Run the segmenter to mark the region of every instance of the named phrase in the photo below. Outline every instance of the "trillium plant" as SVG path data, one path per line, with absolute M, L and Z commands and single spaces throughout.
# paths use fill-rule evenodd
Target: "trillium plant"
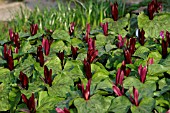
M 107 3 L 106 10 L 104 7 L 99 10 L 97 5 L 95 12 L 100 12 L 103 17 L 99 18 L 100 22 L 97 21 L 92 24 L 90 22 L 96 19 L 88 17 L 88 22 L 84 24 L 82 19 L 82 24 L 79 25 L 80 21 L 71 18 L 74 16 L 78 16 L 83 19 L 78 13 L 71 15 L 67 18 L 62 15 L 54 15 L 52 20 L 50 16 L 46 24 L 42 24 L 45 20 L 38 16 L 34 16 L 35 20 L 29 17 L 29 27 L 23 27 L 24 31 L 15 26 L 10 26 L 9 32 L 7 30 L 8 37 L 4 37 L 0 42 L 0 112 L 15 113 L 102 113 L 170 113 L 170 38 L 170 13 L 164 11 L 165 2 L 157 0 L 151 0 L 147 2 L 146 11 L 141 11 L 137 16 L 133 11 L 126 14 L 126 11 L 129 11 L 128 7 L 124 6 L 125 10 L 123 15 L 121 8 L 122 5 L 119 1 L 111 3 L 107 1 L 100 3 Z M 90 13 L 88 9 L 92 6 L 80 4 L 82 6 L 81 10 L 88 10 L 83 15 Z M 58 28 L 58 24 L 65 24 L 67 30 Z M 69 20 L 70 23 L 62 23 L 62 19 Z M 61 18 L 61 23 L 56 23 L 55 19 Z M 110 15 L 105 16 L 104 10 Z M 135 36 L 136 29 L 138 29 L 137 36 Z M 79 4 L 75 0 L 76 5 Z

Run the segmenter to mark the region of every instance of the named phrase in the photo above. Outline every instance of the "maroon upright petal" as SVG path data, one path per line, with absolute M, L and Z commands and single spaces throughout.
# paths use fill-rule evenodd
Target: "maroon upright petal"
M 106 36 L 108 36 L 108 22 L 104 23 L 100 23 L 100 27 L 101 26 L 103 30 L 103 34 Z
M 144 37 L 145 32 L 142 28 L 141 32 L 139 29 L 139 43 L 143 46 L 145 42 L 145 35 Z
M 38 25 L 36 24 L 31 24 L 30 29 L 31 36 L 35 36 L 33 35 L 37 34 L 38 29 Z
M 115 85 L 113 85 L 113 90 L 117 96 L 122 96 L 123 95 L 119 88 Z
M 42 49 L 42 46 L 41 45 L 37 47 L 37 58 L 40 63 L 40 66 L 43 67 L 44 63 L 44 57 Z
M 75 33 L 74 32 L 75 23 L 73 22 L 70 23 L 69 31 L 69 35 L 71 36 Z
M 166 40 L 162 39 L 162 57 L 164 60 L 167 56 L 168 54 L 167 47 L 168 49 L 168 44 Z
M 18 49 L 20 48 L 19 35 L 18 33 L 14 33 L 14 43 Z
M 91 67 L 90 63 L 86 61 L 88 60 L 84 59 L 84 68 L 86 75 L 86 76 L 88 80 L 92 78 Z
M 116 1 L 114 4 L 111 4 L 111 12 L 113 20 L 116 21 L 118 20 L 118 5 Z
M 129 50 L 127 49 L 124 50 L 125 63 L 126 64 L 131 64 L 132 62 L 131 58 L 131 54 Z
M 26 103 L 28 106 L 28 101 L 27 97 L 23 94 L 21 96 L 25 104 Z
M 22 88 L 27 89 L 28 89 L 28 77 L 25 75 L 27 74 L 25 74 L 21 71 L 20 70 L 20 75 L 19 76 L 21 83 Z
M 71 45 L 72 56 L 74 60 L 77 58 L 78 52 L 77 54 L 78 48 L 79 47 L 74 47 Z
M 4 48 L 3 52 L 4 56 L 4 59 L 7 59 L 8 54 L 7 53 L 7 46 L 8 45 L 4 44 Z
M 50 51 L 50 44 L 48 39 L 44 38 L 43 37 L 42 46 L 44 49 L 45 54 L 47 57 Z
M 134 86 L 133 88 L 133 92 L 135 104 L 137 107 L 139 104 L 138 99 L 139 95 L 138 91 Z
M 14 33 L 12 29 L 9 29 L 9 34 L 11 42 L 12 41 L 14 40 Z

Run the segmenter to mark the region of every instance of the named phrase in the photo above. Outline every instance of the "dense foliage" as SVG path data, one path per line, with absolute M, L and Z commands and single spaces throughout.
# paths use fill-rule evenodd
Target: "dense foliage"
M 136 113 L 156 113 L 160 112 L 164 113 L 169 111 L 170 105 L 170 64 L 170 57 L 169 53 L 170 37 L 170 12 L 162 12 L 162 4 L 154 0 L 148 4 L 147 13 L 142 12 L 138 15 L 128 13 L 123 16 L 119 16 L 120 13 L 118 9 L 119 3 L 105 3 L 108 5 L 111 18 L 102 18 L 101 24 L 99 20 L 95 27 L 91 27 L 91 20 L 86 26 L 85 30 L 81 30 L 77 24 L 80 23 L 76 20 L 71 22 L 67 29 L 58 29 L 52 26 L 44 27 L 37 21 L 32 21 L 28 29 L 17 29 L 13 28 L 9 29 L 9 36 L 1 38 L 0 53 L 0 111 L 6 111 L 18 113 L 20 112 L 35 113 L 51 113 L 55 112 L 62 113 L 125 113 L 129 112 Z M 51 22 L 51 20 L 45 18 L 44 20 Z M 136 27 L 139 26 L 135 36 Z M 52 22 L 55 24 L 62 24 L 61 23 Z

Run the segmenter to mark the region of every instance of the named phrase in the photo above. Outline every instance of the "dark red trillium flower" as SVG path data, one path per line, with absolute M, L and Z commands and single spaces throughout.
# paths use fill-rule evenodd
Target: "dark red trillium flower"
M 30 26 L 30 30 L 31 36 L 35 36 L 33 35 L 37 34 L 38 28 L 38 24 L 31 24 Z
M 110 4 L 111 8 L 111 12 L 113 20 L 116 21 L 118 20 L 118 5 L 116 1 L 113 5 L 112 3 Z
M 91 38 L 89 38 L 88 41 L 88 48 L 87 57 L 87 61 L 90 63 L 92 63 L 94 60 L 98 55 L 98 50 L 95 50 L 95 40 L 94 40 Z
M 121 70 L 123 70 L 126 77 L 127 76 L 130 74 L 131 70 L 130 68 L 126 68 L 126 65 L 124 59 L 122 62 Z
M 56 108 L 57 113 L 70 113 L 70 111 L 66 108 L 63 109 L 63 110 L 60 108 Z
M 48 56 L 50 51 L 50 45 L 51 45 L 48 39 L 47 38 L 43 38 L 42 42 L 42 46 L 44 50 L 45 55 Z
M 84 68 L 86 75 L 86 76 L 88 80 L 92 78 L 91 68 L 91 64 L 88 62 L 87 61 L 85 58 L 83 64 L 84 62 Z
M 62 69 L 64 69 L 64 51 L 62 52 L 59 51 L 58 56 L 61 62 Z
M 169 45 L 170 43 L 170 32 L 166 31 L 166 38 Z
M 168 46 L 168 42 L 166 40 L 165 41 L 163 37 L 162 40 L 162 57 L 164 60 L 167 56 L 168 52 L 167 50 Z
M 121 91 L 119 87 L 114 84 L 113 83 L 113 87 L 112 88 L 116 95 L 118 96 L 122 96 L 124 93 L 124 87 L 122 85 Z
M 118 48 L 122 48 L 124 45 L 126 41 L 126 37 L 122 38 L 122 36 L 120 35 L 118 35 L 118 41 L 116 45 Z
M 4 43 L 4 58 L 7 62 L 8 67 L 11 72 L 14 68 L 14 63 L 13 58 L 11 45 L 8 50 L 6 43 L 5 45 Z
M 74 47 L 71 45 L 72 56 L 74 60 L 76 59 L 78 55 L 77 50 L 78 52 L 78 47 Z
M 27 106 L 28 107 L 29 113 L 36 113 L 35 102 L 34 98 L 34 94 L 32 92 L 32 96 L 28 99 L 27 98 L 23 93 L 21 96 L 24 102 Z
M 47 66 L 44 66 L 44 77 L 46 77 L 42 79 L 47 85 L 48 83 L 51 88 L 52 85 L 52 69 L 50 69 L 49 71 Z
M 142 63 L 138 68 L 138 72 L 140 77 L 140 80 L 143 84 L 145 82 L 146 78 L 147 71 L 147 67 L 146 66 L 142 67 Z
M 70 36 L 74 35 L 74 30 L 75 24 L 76 23 L 72 22 L 70 24 L 69 30 L 69 34 Z
M 127 49 L 124 50 L 125 63 L 126 64 L 131 64 L 132 62 L 131 58 L 131 54 L 129 50 Z
M 116 83 L 114 84 L 119 85 L 117 84 L 123 85 L 124 73 L 124 71 L 119 68 L 117 71 L 116 76 Z
M 133 88 L 133 97 L 134 97 L 133 99 L 131 94 L 130 97 L 130 99 L 131 103 L 135 105 L 135 106 L 139 106 L 139 102 L 138 99 L 139 95 L 138 91 L 134 86 Z
M 108 22 L 104 23 L 100 23 L 100 27 L 101 26 L 103 30 L 103 34 L 106 36 L 108 36 Z
M 28 76 L 27 78 L 26 74 L 24 74 L 21 70 L 20 73 L 19 78 L 21 82 L 21 86 L 22 88 L 27 90 L 28 88 Z
M 130 53 L 132 54 L 130 55 L 134 54 L 135 50 L 136 39 L 134 38 L 130 38 L 130 43 L 128 48 Z
M 142 28 L 141 32 L 139 29 L 139 38 L 138 36 L 139 40 L 139 43 L 143 46 L 145 42 L 145 35 L 144 37 L 145 32 Z
M 86 89 L 84 89 L 84 85 L 82 84 L 78 84 L 79 91 L 80 89 L 82 92 L 83 97 L 85 100 L 89 100 L 90 96 L 90 91 L 91 79 L 89 79 L 86 85 Z
M 14 34 L 15 34 L 12 29 L 9 29 L 9 34 L 11 42 L 12 41 L 14 41 Z
M 88 42 L 90 31 L 90 24 L 87 24 L 86 27 L 86 33 L 84 39 L 86 42 L 87 44 Z
M 150 20 L 153 20 L 154 16 L 154 13 L 157 12 L 159 11 L 157 10 L 162 10 L 162 6 L 160 2 L 157 2 L 157 0 L 152 0 L 148 5 L 148 10 L 147 8 L 149 17 Z
M 44 63 L 44 59 L 42 47 L 41 45 L 37 47 L 37 59 L 40 63 L 40 66 L 43 67 Z

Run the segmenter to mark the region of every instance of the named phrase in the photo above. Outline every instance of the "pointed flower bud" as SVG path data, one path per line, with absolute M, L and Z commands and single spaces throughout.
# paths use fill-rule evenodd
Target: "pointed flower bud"
M 128 48 L 130 53 L 132 54 L 130 55 L 134 54 L 135 50 L 136 39 L 134 38 L 130 38 L 130 43 L 129 48 Z
M 44 77 L 46 77 L 42 80 L 47 84 L 49 84 L 50 88 L 52 85 L 52 69 L 48 70 L 48 67 L 46 66 L 44 66 Z
M 88 42 L 90 31 L 90 24 L 87 24 L 86 27 L 86 33 L 84 39 L 87 43 Z
M 70 24 L 69 30 L 69 34 L 70 36 L 74 35 L 74 30 L 75 24 L 76 23 L 72 22 Z
M 108 36 L 108 22 L 104 23 L 100 23 L 100 27 L 101 26 L 103 30 L 103 34 L 106 36 Z
M 145 82 L 146 78 L 147 71 L 147 67 L 146 66 L 142 67 L 142 63 L 138 68 L 138 72 L 140 77 L 140 80 L 143 84 Z
M 62 69 L 64 69 L 64 51 L 62 52 L 59 51 L 58 56 L 61 62 Z
M 139 95 L 138 91 L 134 86 L 133 89 L 133 99 L 131 94 L 130 96 L 130 99 L 131 103 L 135 105 L 135 106 L 139 106 L 139 102 L 138 99 Z
M 24 89 L 28 90 L 28 76 L 27 78 L 26 74 L 24 74 L 21 70 L 20 73 L 19 78 L 21 82 L 21 87 Z
M 122 36 L 120 35 L 118 35 L 118 41 L 116 45 L 118 48 L 122 48 L 123 47 L 125 42 L 126 42 L 126 37 L 122 38 Z
M 74 47 L 71 45 L 72 56 L 74 60 L 76 59 L 78 55 L 77 50 L 78 52 L 78 47 Z
M 168 47 L 168 42 L 162 38 L 162 58 L 165 59 L 167 57 L 168 53 L 167 49 Z
M 124 73 L 124 71 L 119 68 L 117 71 L 116 76 L 116 85 L 121 84 L 119 85 L 123 85 Z
M 141 32 L 139 29 L 139 38 L 138 36 L 139 40 L 139 43 L 143 46 L 145 42 L 145 35 L 144 37 L 145 32 L 142 28 Z
M 45 55 L 48 56 L 50 51 L 50 43 L 48 39 L 47 38 L 43 38 L 42 42 L 42 46 L 44 50 Z
M 112 2 L 110 6 L 111 6 L 111 12 L 113 20 L 116 21 L 118 20 L 118 5 L 116 1 L 113 5 Z
M 147 62 L 148 65 L 150 65 L 154 63 L 154 58 L 149 58 Z
M 33 35 L 37 34 L 38 28 L 38 24 L 31 24 L 30 29 L 31 36 L 35 36 Z
M 37 47 L 37 59 L 40 63 L 40 66 L 43 67 L 44 63 L 44 59 L 42 47 L 41 45 Z
M 35 102 L 34 98 L 34 94 L 32 92 L 32 96 L 28 99 L 27 98 L 24 94 L 21 95 L 22 99 L 27 106 L 30 113 L 36 113 Z
M 14 34 L 15 34 L 12 29 L 9 29 L 9 34 L 11 42 L 12 41 L 14 41 Z
M 11 72 L 14 68 L 14 63 L 13 58 L 11 45 L 8 50 L 6 43 L 5 45 L 4 43 L 4 49 L 3 54 L 4 52 L 4 58 L 7 62 L 8 67 Z
M 122 96 L 124 93 L 124 87 L 122 85 L 122 90 L 120 90 L 120 88 L 113 84 L 113 87 L 112 88 L 116 95 L 118 96 Z
M 84 89 L 84 85 L 82 84 L 80 85 L 82 90 L 81 89 L 83 97 L 85 100 L 89 100 L 90 96 L 90 91 L 91 79 L 89 79 L 86 85 L 86 89 Z
M 91 64 L 89 62 L 88 63 L 86 59 L 84 59 L 84 68 L 86 75 L 86 76 L 88 80 L 92 78 L 91 68 Z
M 166 31 L 166 38 L 169 45 L 170 43 L 170 32 Z
M 127 49 L 124 50 L 125 63 L 126 64 L 131 64 L 132 62 L 131 58 L 131 54 L 129 50 Z

